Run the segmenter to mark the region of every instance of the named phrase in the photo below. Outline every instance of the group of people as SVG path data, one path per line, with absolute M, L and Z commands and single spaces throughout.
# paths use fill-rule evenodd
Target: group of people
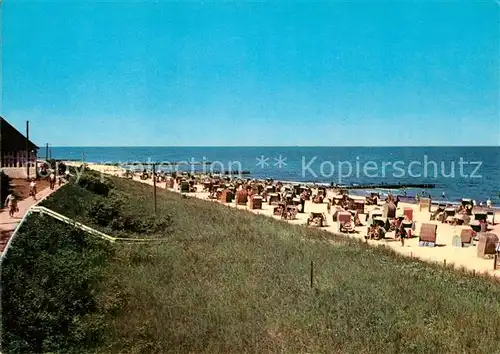
M 4 208 L 8 208 L 10 217 L 14 217 L 17 212 L 19 212 L 18 203 L 18 196 L 12 191 L 7 197 L 4 204 Z M 33 200 L 37 201 L 37 196 L 38 190 L 36 180 L 35 178 L 31 178 L 29 185 L 29 195 Z M 55 173 L 52 171 L 48 178 L 49 182 L 49 186 L 51 190 L 55 189 L 57 179 L 60 186 L 61 185 L 63 176 L 56 177 Z M 70 177 L 70 173 L 68 169 L 64 173 L 64 177 L 68 182 Z
M 377 240 L 384 239 L 387 232 L 386 227 L 388 227 L 390 231 L 395 231 L 395 238 L 401 241 L 402 246 L 404 246 L 404 241 L 409 235 L 404 226 L 403 220 L 408 221 L 407 217 L 401 218 L 397 217 L 390 224 L 382 225 L 378 222 L 375 223 L 368 227 L 367 234 L 364 239 L 370 239 Z

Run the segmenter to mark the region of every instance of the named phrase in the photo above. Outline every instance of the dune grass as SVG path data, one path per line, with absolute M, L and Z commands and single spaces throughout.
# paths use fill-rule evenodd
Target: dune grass
M 98 282 L 90 282 L 96 304 L 89 312 L 101 319 L 97 346 L 66 347 L 75 352 L 110 353 L 428 353 L 498 353 L 500 340 L 500 286 L 492 280 L 402 257 L 387 249 L 370 247 L 363 243 L 315 230 L 304 228 L 214 203 L 158 190 L 158 215 L 167 218 L 172 224 L 163 232 L 127 232 L 142 237 L 160 233 L 166 242 L 142 245 L 113 245 L 113 252 L 108 252 L 106 266 L 102 267 Z M 88 200 L 99 197 L 73 184 L 58 192 L 46 204 L 58 212 L 84 218 L 90 224 L 93 220 L 84 209 L 94 204 Z M 127 193 L 127 210 L 135 210 L 141 215 L 153 214 L 152 187 L 132 181 L 112 178 L 114 193 Z M 86 201 L 69 202 L 68 193 L 78 195 Z M 311 261 L 314 265 L 314 285 L 310 288 L 310 273 Z

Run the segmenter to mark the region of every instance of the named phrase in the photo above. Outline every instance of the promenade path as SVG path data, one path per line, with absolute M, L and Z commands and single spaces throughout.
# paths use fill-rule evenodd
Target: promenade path
M 8 209 L 0 209 L 0 254 L 3 252 L 12 234 L 16 228 L 18 224 L 31 206 L 37 203 L 41 199 L 46 197 L 57 190 L 59 187 L 58 185 L 53 191 L 48 187 L 38 192 L 36 196 L 36 201 L 31 197 L 26 198 L 18 202 L 19 211 L 14 217 L 10 217 Z

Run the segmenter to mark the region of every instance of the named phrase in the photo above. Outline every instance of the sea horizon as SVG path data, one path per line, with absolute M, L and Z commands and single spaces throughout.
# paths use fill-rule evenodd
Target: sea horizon
M 500 142 L 499 145 L 49 145 L 49 148 L 205 148 L 203 147 L 212 148 L 278 148 L 282 147 L 287 148 L 496 148 L 500 149 Z M 40 150 L 44 149 L 45 145 L 38 146 Z

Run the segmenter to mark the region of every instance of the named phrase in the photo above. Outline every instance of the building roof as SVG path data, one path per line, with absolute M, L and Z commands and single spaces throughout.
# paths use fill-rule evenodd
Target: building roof
M 21 133 L 2 117 L 0 115 L 0 151 L 4 151 L 9 152 L 13 151 L 26 150 L 26 137 Z M 33 142 L 28 140 L 29 148 L 31 150 L 35 150 L 40 149 Z

